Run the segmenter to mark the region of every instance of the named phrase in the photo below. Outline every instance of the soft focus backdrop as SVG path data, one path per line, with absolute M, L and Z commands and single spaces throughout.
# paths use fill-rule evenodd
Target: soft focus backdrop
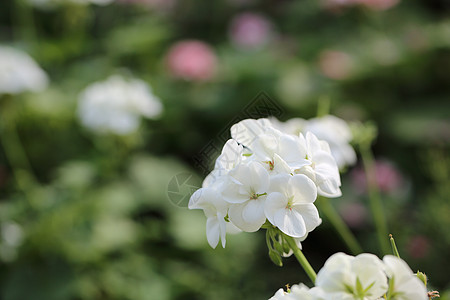
M 226 248 L 211 249 L 206 242 L 204 217 L 201 211 L 189 211 L 183 198 L 202 183 L 206 169 L 218 154 L 209 145 L 220 142 L 233 122 L 245 117 L 249 106 L 267 98 L 282 121 L 294 117 L 311 118 L 317 115 L 318 103 L 330 103 L 329 112 L 349 121 L 375 121 L 379 134 L 374 146 L 378 179 L 391 232 L 395 235 L 400 254 L 412 268 L 429 274 L 431 288 L 440 289 L 443 299 L 448 299 L 450 264 L 450 71 L 450 3 L 445 0 L 221 0 L 215 1 L 165 0 L 1 0 L 0 11 L 0 300 L 67 300 L 266 299 L 286 283 L 309 282 L 294 258 L 286 260 L 284 268 L 273 265 L 268 257 L 263 233 L 228 235 Z M 376 252 L 376 238 L 367 200 L 364 177 L 359 164 L 343 173 L 343 196 L 332 202 L 368 252 Z M 338 251 L 348 251 L 326 219 L 303 243 L 304 252 L 317 271 L 329 255 Z

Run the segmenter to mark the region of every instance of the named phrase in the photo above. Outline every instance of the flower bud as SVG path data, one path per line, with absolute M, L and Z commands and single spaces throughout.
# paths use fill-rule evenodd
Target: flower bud
M 270 250 L 269 252 L 269 256 L 273 263 L 278 266 L 280 267 L 284 264 L 282 264 L 282 260 L 280 254 L 273 250 Z
M 426 274 L 419 271 L 416 274 L 416 275 L 424 284 L 426 288 L 427 285 L 427 278 Z

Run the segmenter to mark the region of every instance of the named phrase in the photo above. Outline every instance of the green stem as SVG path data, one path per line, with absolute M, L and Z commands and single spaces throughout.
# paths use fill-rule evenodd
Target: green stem
M 362 248 L 357 240 L 353 234 L 345 223 L 335 209 L 331 204 L 329 199 L 322 197 L 320 197 L 317 202 L 319 208 L 330 222 L 341 237 L 341 238 L 354 256 L 363 252 Z
M 317 117 L 321 117 L 325 116 L 329 114 L 331 102 L 329 97 L 327 96 L 322 96 L 318 101 L 317 113 Z
M 382 254 L 386 254 L 390 252 L 389 250 L 387 221 L 384 213 L 383 206 L 378 186 L 376 179 L 376 172 L 374 158 L 371 150 L 369 145 L 361 145 L 360 150 L 365 171 L 366 176 L 369 195 L 370 206 L 372 211 L 373 216 L 379 243 Z
M 284 235 L 284 237 L 283 237 L 290 247 L 298 261 L 313 283 L 315 283 L 315 282 L 317 275 L 316 273 L 300 249 L 298 248 L 294 238 L 290 237 L 291 236 Z
M 36 42 L 36 31 L 34 19 L 33 10 L 31 4 L 24 0 L 15 0 L 13 8 L 14 9 L 13 14 L 16 18 L 17 22 L 16 28 L 17 32 L 15 38 L 22 41 Z
M 392 235 L 393 234 L 389 234 L 390 241 L 393 253 L 394 253 L 394 255 L 398 257 L 399 259 L 400 257 L 398 250 L 396 246 L 395 241 Z
M 7 111 L 6 112 L 3 106 L 0 115 L 0 142 L 3 147 L 6 158 L 12 170 L 13 175 L 19 188 L 25 192 L 27 191 L 29 185 L 38 182 L 34 176 L 31 165 L 24 150 L 15 126 L 11 117 L 8 118 Z M 5 123 L 7 119 L 9 122 Z

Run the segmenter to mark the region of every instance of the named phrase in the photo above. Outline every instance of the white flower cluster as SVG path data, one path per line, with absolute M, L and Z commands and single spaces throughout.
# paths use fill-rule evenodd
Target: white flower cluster
M 121 135 L 127 134 L 134 131 L 138 128 L 141 116 L 149 118 L 155 117 L 161 113 L 162 107 L 160 100 L 152 92 L 149 86 L 143 81 L 137 79 L 127 80 L 121 76 L 115 75 L 102 82 L 93 83 L 84 90 L 79 97 L 78 110 L 78 115 L 83 125 L 97 132 L 109 132 Z
M 307 120 L 299 118 L 294 118 L 284 122 L 280 122 L 276 120 L 271 120 L 275 127 L 287 133 L 296 134 L 310 132 L 317 136 L 317 138 L 328 142 L 333 156 L 335 158 L 336 162 L 340 169 L 352 165 L 356 163 L 356 154 L 350 143 L 353 137 L 349 125 L 343 120 L 331 115 L 327 115 L 322 117 L 314 118 Z
M 5 46 L 0 46 L 0 94 L 17 94 L 28 91 L 36 92 L 44 90 L 48 84 L 48 78 L 46 74 L 29 55 L 17 49 Z
M 364 253 L 357 256 L 350 256 L 343 253 L 336 253 L 329 258 L 322 269 L 318 273 L 315 287 L 310 289 L 302 284 L 293 286 L 288 293 L 280 288 L 270 300 L 362 300 L 388 299 L 393 300 L 428 300 L 426 287 L 422 281 L 414 274 L 405 261 L 392 255 L 387 255 L 381 260 L 373 254 Z
M 257 231 L 267 220 L 285 234 L 300 241 L 320 224 L 321 220 L 314 202 L 318 195 L 329 197 L 341 197 L 340 187 L 341 183 L 338 167 L 332 155 L 327 142 L 319 140 L 312 132 L 297 135 L 286 133 L 276 129 L 268 119 L 246 119 L 232 126 L 231 132 L 232 139 L 228 140 L 216 162 L 214 170 L 209 174 L 203 183 L 203 187 L 190 196 L 189 209 L 202 209 L 207 217 L 206 228 L 207 240 L 214 249 L 221 239 L 224 248 L 227 225 L 248 232 Z

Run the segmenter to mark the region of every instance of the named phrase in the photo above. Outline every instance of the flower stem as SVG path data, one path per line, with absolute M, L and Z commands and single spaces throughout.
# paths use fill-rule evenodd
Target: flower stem
M 298 247 L 294 239 L 295 238 L 289 237 L 291 236 L 284 235 L 284 237 L 283 237 L 288 244 L 289 245 L 298 261 L 313 283 L 315 283 L 315 282 L 317 275 L 316 273 L 302 252 Z
M 30 163 L 25 152 L 16 129 L 16 127 L 11 117 L 7 114 L 8 108 L 3 106 L 0 115 L 0 143 L 3 147 L 4 153 L 9 164 L 12 170 L 13 175 L 19 188 L 26 193 L 30 184 L 38 183 L 35 177 Z
M 357 240 L 353 234 L 337 212 L 331 204 L 329 199 L 320 196 L 320 200 L 317 203 L 320 210 L 324 213 L 326 217 L 331 223 L 353 255 L 359 254 L 363 252 L 362 248 Z
M 383 254 L 389 253 L 389 244 L 387 239 L 388 235 L 388 231 L 386 218 L 383 210 L 383 206 L 378 186 L 376 180 L 376 172 L 373 154 L 370 148 L 370 144 L 362 144 L 360 147 L 361 156 L 366 176 L 369 195 L 369 199 L 379 242 L 380 248 Z
M 389 234 L 389 237 L 392 248 L 394 255 L 398 257 L 399 259 L 400 257 L 398 250 L 396 246 L 395 241 L 392 234 Z

